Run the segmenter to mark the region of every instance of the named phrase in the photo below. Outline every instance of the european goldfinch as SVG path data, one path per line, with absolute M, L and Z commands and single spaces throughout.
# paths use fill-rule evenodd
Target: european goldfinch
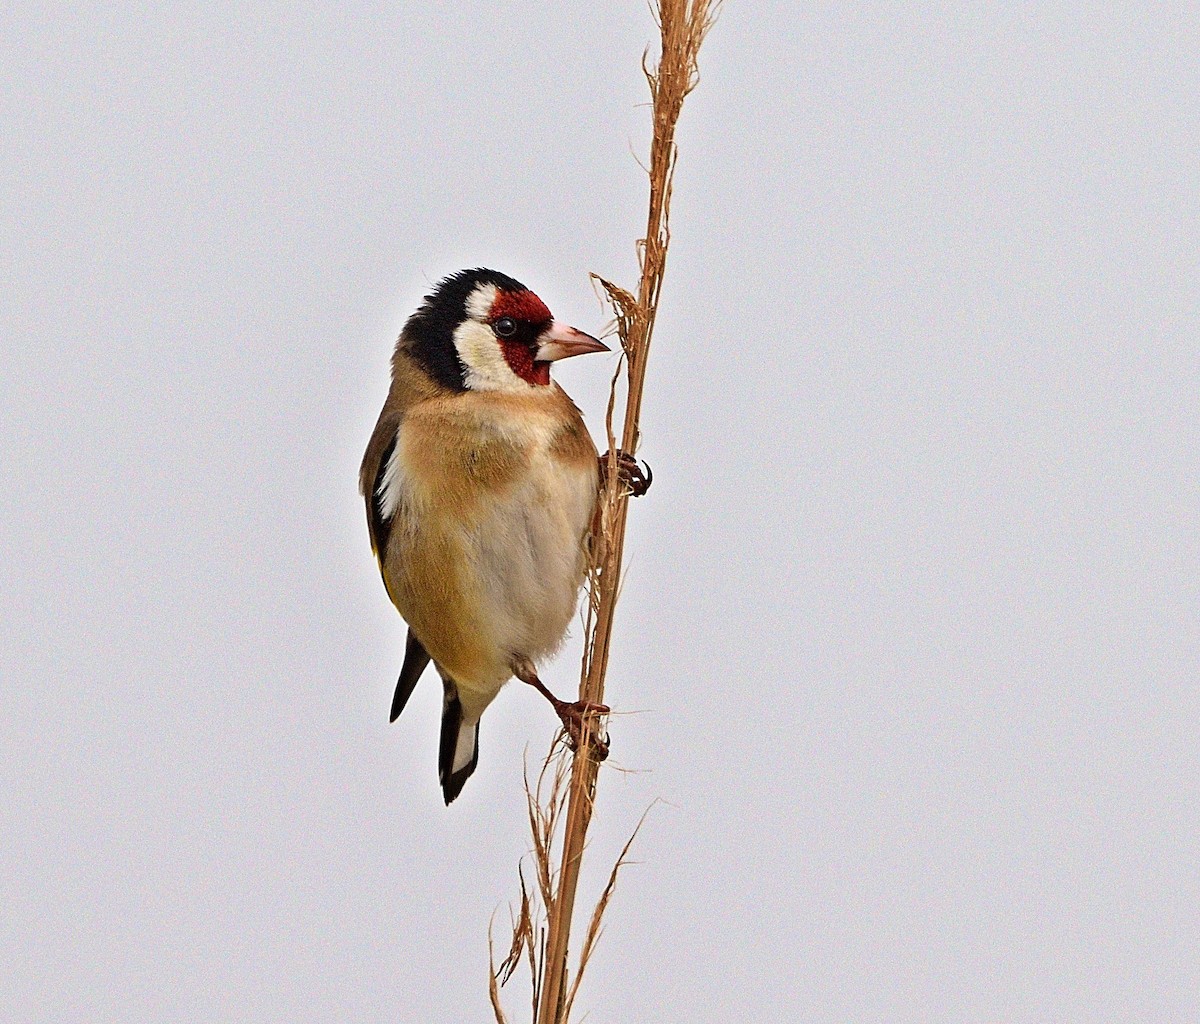
M 550 363 L 565 357 L 608 350 L 599 340 L 554 320 L 542 300 L 516 280 L 490 269 L 459 271 L 440 282 L 403 327 L 392 358 L 392 384 L 363 460 L 360 477 L 371 541 L 389 597 L 409 626 L 404 660 L 391 709 L 391 720 L 397 719 L 430 659 L 444 681 L 439 774 L 446 804 L 454 800 L 477 765 L 479 720 L 504 684 L 514 675 L 538 687 L 567 724 L 587 708 L 556 700 L 536 677 L 536 664 L 559 649 L 576 608 L 585 573 L 585 550 L 601 478 L 596 448 L 575 405 L 549 375 Z

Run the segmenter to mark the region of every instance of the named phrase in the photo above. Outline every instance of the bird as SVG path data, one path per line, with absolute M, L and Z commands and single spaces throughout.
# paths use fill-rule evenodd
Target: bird
M 559 650 L 576 609 L 586 573 L 588 544 L 607 459 L 601 460 L 578 408 L 550 376 L 551 363 L 571 356 L 609 351 L 599 339 L 556 321 L 540 297 L 513 278 L 485 267 L 456 272 L 440 281 L 403 325 L 391 361 L 391 385 L 361 463 L 359 487 L 365 502 L 370 540 L 388 597 L 408 625 L 403 663 L 391 706 L 391 722 L 401 714 L 430 661 L 444 684 L 438 773 L 445 803 L 451 804 L 477 767 L 480 716 L 514 675 L 538 689 L 549 701 L 576 742 L 583 714 L 609 711 L 604 706 L 560 701 L 540 682 L 536 665 Z M 649 483 L 629 457 L 619 452 L 618 467 L 637 494 Z

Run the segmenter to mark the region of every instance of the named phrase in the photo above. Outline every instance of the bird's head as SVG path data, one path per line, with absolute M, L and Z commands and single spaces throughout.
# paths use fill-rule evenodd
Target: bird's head
M 556 322 L 542 300 L 518 281 L 496 271 L 480 268 L 461 271 L 442 280 L 405 325 L 400 343 L 436 382 L 452 390 L 525 391 L 550 384 L 549 363 L 575 355 L 609 350 L 606 345 L 579 330 Z

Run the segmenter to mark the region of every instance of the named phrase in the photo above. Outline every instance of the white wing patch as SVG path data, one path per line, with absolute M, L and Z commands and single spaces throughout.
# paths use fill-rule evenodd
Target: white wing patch
M 401 438 L 397 436 L 393 449 L 381 477 L 377 493 L 380 500 L 380 513 L 385 520 L 391 521 L 400 505 L 406 485 L 406 481 L 401 459 Z

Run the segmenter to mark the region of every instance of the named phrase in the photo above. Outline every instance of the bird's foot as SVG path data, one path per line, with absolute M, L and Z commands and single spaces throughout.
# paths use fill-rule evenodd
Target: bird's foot
M 597 724 L 592 728 L 587 728 L 589 718 L 594 719 L 610 713 L 610 709 L 607 705 L 584 701 L 570 702 L 554 701 L 554 709 L 562 722 L 568 737 L 568 744 L 574 753 L 580 749 L 585 733 L 589 738 L 591 754 L 598 761 L 606 760 L 609 753 L 609 740 L 607 732 L 601 733 Z
M 541 682 L 532 663 L 525 657 L 514 657 L 512 664 L 513 673 L 516 677 L 537 689 L 551 704 L 561 721 L 568 737 L 568 743 L 572 751 L 578 751 L 586 734 L 589 738 L 592 756 L 598 761 L 606 760 L 609 752 L 608 733 L 601 734 L 598 726 L 590 727 L 589 719 L 595 719 L 610 713 L 610 708 L 606 705 L 585 701 L 568 702 L 560 700 Z
M 634 456 L 618 449 L 615 454 L 618 478 L 625 487 L 631 497 L 640 497 L 648 491 L 654 478 L 649 464 L 645 463 L 644 472 Z M 598 457 L 602 484 L 606 484 L 609 470 L 609 454 Z

